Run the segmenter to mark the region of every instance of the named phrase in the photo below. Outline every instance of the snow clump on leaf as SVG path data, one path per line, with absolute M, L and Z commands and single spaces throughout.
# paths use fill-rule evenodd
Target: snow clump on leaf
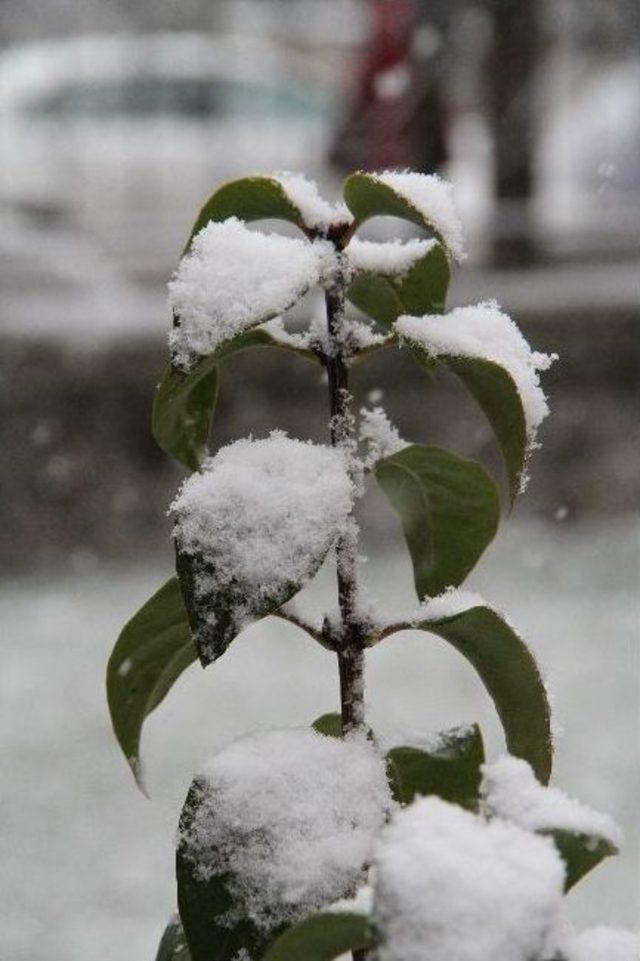
M 374 918 L 383 938 L 379 951 L 379 961 L 488 961 L 527 961 L 541 956 L 558 923 L 564 880 L 564 867 L 551 840 L 528 833 L 514 825 L 497 820 L 489 822 L 441 799 L 429 796 L 397 814 L 384 832 L 377 849 Z
M 208 590 L 221 591 L 231 589 L 242 597 L 248 612 L 260 606 L 261 599 L 285 594 L 291 584 L 302 585 L 315 571 L 336 539 L 344 529 L 353 501 L 353 488 L 342 451 L 290 438 L 283 432 L 275 430 L 268 438 L 260 440 L 242 439 L 223 448 L 185 481 L 170 509 L 175 519 L 174 536 L 179 550 L 188 555 L 196 555 L 210 570 Z
M 512 319 L 502 312 L 494 300 L 473 306 L 457 308 L 444 315 L 426 315 L 422 317 L 401 316 L 394 325 L 400 337 L 421 348 L 430 357 L 461 357 L 490 361 L 504 368 L 514 381 L 522 403 L 530 444 L 534 444 L 536 431 L 549 412 L 545 395 L 540 385 L 538 372 L 549 368 L 557 356 L 533 351 Z
M 317 283 L 326 264 L 326 242 L 311 243 L 306 240 L 262 233 L 248 229 L 239 219 L 233 217 L 221 222 L 210 222 L 196 236 L 169 285 L 169 304 L 178 322 L 169 336 L 174 366 L 187 370 L 201 357 L 211 354 L 222 344 L 237 335 L 281 313 L 294 304 L 312 286 Z
M 484 765 L 481 789 L 484 810 L 487 815 L 506 819 L 528 830 L 539 831 L 560 829 L 573 833 L 600 837 L 617 847 L 622 842 L 622 832 L 613 819 L 609 815 L 595 811 L 578 801 L 568 796 L 560 788 L 540 786 L 527 762 L 518 758 L 506 755 L 493 764 Z
M 285 922 L 292 922 L 337 899 L 350 896 L 361 879 L 365 865 L 370 860 L 375 836 L 380 832 L 392 803 L 383 759 L 366 737 L 339 739 L 321 735 L 311 729 L 279 730 L 252 735 L 233 742 L 210 760 L 198 777 L 202 798 L 184 841 L 196 861 L 201 878 L 225 875 L 234 904 L 225 920 L 231 925 L 239 917 L 248 917 L 265 932 Z
M 380 174 L 372 175 L 374 179 L 389 187 L 419 213 L 441 238 L 454 260 L 459 261 L 465 258 L 464 240 L 462 225 L 454 203 L 452 185 L 435 174 L 430 175 L 407 171 L 406 172 L 386 171 Z

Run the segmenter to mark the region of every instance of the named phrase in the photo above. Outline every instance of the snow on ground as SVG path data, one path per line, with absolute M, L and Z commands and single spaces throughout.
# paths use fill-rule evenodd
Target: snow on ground
M 630 931 L 601 925 L 587 929 L 569 939 L 563 948 L 567 961 L 636 961 L 640 955 L 640 937 Z
M 6 582 L 0 592 L 0 618 L 5 626 L 0 695 L 0 729 L 2 733 L 2 901 L 5 915 L 0 932 L 0 956 L 15 961 L 103 961 L 152 959 L 163 927 L 174 908 L 173 847 L 178 815 L 194 770 L 226 742 L 258 728 L 298 726 L 337 706 L 336 668 L 332 656 L 290 625 L 272 620 L 249 628 L 206 673 L 194 664 L 148 722 L 143 739 L 152 801 L 139 794 L 110 731 L 103 685 L 106 660 L 121 626 L 162 582 L 171 566 L 170 546 L 163 563 L 142 562 L 127 569 L 93 568 L 76 578 Z M 560 727 L 554 782 L 572 796 L 615 817 L 626 833 L 621 856 L 608 859 L 570 893 L 566 905 L 579 930 L 596 924 L 637 925 L 638 855 L 637 795 L 638 791 L 637 535 L 628 519 L 606 527 L 570 527 L 567 522 L 542 526 L 511 520 L 488 552 L 470 586 L 507 613 L 528 637 L 546 670 Z M 468 664 L 436 638 L 403 632 L 390 638 L 369 653 L 368 696 L 373 727 L 433 731 L 476 720 L 483 726 L 490 761 L 505 749 L 493 709 Z M 388 598 L 391 618 L 412 604 L 410 565 L 391 536 L 392 560 L 382 565 L 373 559 L 364 568 L 367 584 L 377 584 Z M 317 598 L 334 588 L 332 572 L 323 570 L 318 586 L 305 593 L 312 612 L 322 608 Z M 583 951 L 578 961 L 602 960 Z

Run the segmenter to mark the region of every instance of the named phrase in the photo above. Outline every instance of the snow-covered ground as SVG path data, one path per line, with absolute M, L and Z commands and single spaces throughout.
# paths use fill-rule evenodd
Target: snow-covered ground
M 121 625 L 165 578 L 169 568 L 139 565 L 128 569 L 95 569 L 74 580 L 13 581 L 0 589 L 0 619 L 4 625 L 0 720 L 2 735 L 2 861 L 0 957 L 13 961 L 151 961 L 163 923 L 173 908 L 173 839 L 180 805 L 195 766 L 230 738 L 260 727 L 306 724 L 319 714 L 336 707 L 336 669 L 330 655 L 287 624 L 270 620 L 248 630 L 206 674 L 193 666 L 147 725 L 144 743 L 152 801 L 139 795 L 110 730 L 103 685 L 105 663 Z M 636 924 L 639 889 L 637 812 L 638 780 L 637 533 L 629 519 L 606 526 L 570 526 L 559 509 L 555 522 L 544 525 L 512 520 L 487 555 L 471 585 L 504 609 L 529 637 L 546 670 L 555 703 L 557 731 L 556 783 L 596 808 L 610 812 L 626 829 L 623 855 L 604 864 L 569 895 L 572 915 L 580 925 L 603 923 Z M 368 695 L 373 727 L 432 730 L 468 719 L 481 722 L 493 757 L 501 748 L 498 721 L 470 667 L 434 637 L 404 633 L 387 640 L 369 656 Z M 382 585 L 394 609 L 409 599 L 410 574 L 406 558 L 394 541 L 392 559 L 384 565 L 372 558 L 364 570 L 369 585 Z M 333 585 L 327 569 L 306 595 L 312 608 Z

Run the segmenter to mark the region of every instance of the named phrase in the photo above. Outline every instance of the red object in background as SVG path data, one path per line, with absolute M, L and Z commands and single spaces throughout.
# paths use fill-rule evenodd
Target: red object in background
M 373 170 L 408 167 L 419 169 L 440 164 L 445 158 L 442 117 L 438 94 L 428 80 L 425 61 L 416 50 L 416 37 L 420 24 L 420 7 L 416 0 L 373 0 L 371 5 L 372 31 L 355 82 L 356 89 L 354 99 L 336 137 L 330 159 L 334 165 L 344 170 L 363 169 Z M 423 128 L 427 112 L 430 130 Z M 429 149 L 425 150 L 425 140 L 429 140 Z

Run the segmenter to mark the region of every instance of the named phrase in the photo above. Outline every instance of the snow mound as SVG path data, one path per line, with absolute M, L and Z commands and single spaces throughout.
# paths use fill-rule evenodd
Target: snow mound
M 448 356 L 474 358 L 491 361 L 505 368 L 514 381 L 522 402 L 530 442 L 534 443 L 536 431 L 549 412 L 545 396 L 540 386 L 538 372 L 549 368 L 557 356 L 533 351 L 512 319 L 502 312 L 494 300 L 476 305 L 455 309 L 445 315 L 427 315 L 423 317 L 400 316 L 395 325 L 400 336 L 417 345 L 432 357 Z
M 196 554 L 213 567 L 215 583 L 206 586 L 211 590 L 223 590 L 229 586 L 241 587 L 249 610 L 259 605 L 260 597 L 275 597 L 292 583 L 303 583 L 309 578 L 346 525 L 353 498 L 353 488 L 346 469 L 344 456 L 339 450 L 289 438 L 284 432 L 274 431 L 268 438 L 260 440 L 241 439 L 223 448 L 185 481 L 170 509 L 175 519 L 174 537 L 180 550 L 189 555 Z
M 482 961 L 527 961 L 541 956 L 558 920 L 563 889 L 564 868 L 551 840 L 531 834 L 511 824 L 499 821 L 488 822 L 456 806 L 433 797 L 419 800 L 395 816 L 383 834 L 377 849 L 374 919 L 384 938 L 378 954 L 380 961 Z
M 452 185 L 434 174 L 429 175 L 413 172 L 402 172 L 386 171 L 381 174 L 373 175 L 375 179 L 389 187 L 404 198 L 409 204 L 417 210 L 442 238 L 445 245 L 455 260 L 459 261 L 465 258 L 464 240 L 462 226 L 454 204 Z
M 366 241 L 354 237 L 344 250 L 352 267 L 359 271 L 378 273 L 389 276 L 401 276 L 407 273 L 417 261 L 424 257 L 438 243 L 433 239 L 425 240 L 413 239 L 403 243 L 399 240 L 385 243 Z
M 174 327 L 169 338 L 174 362 L 179 368 L 187 369 L 200 357 L 210 354 L 226 341 L 292 306 L 311 286 L 318 282 L 323 268 L 324 252 L 308 241 L 249 230 L 239 219 L 232 217 L 223 222 L 211 222 L 197 234 L 169 284 L 169 305 L 179 320 L 179 326 Z
M 488 816 L 503 818 L 531 831 L 542 831 L 556 829 L 601 838 L 618 847 L 622 840 L 622 832 L 610 815 L 595 811 L 578 801 L 571 798 L 558 788 L 541 786 L 527 763 L 521 759 L 506 755 L 494 763 L 484 765 L 481 789 L 484 811 Z
M 363 868 L 372 855 L 373 840 L 381 828 L 392 804 L 383 759 L 366 738 L 339 739 L 323 736 L 310 729 L 276 730 L 239 739 L 218 753 L 201 771 L 202 804 L 185 839 L 197 860 L 199 873 L 206 878 L 230 871 L 230 889 L 235 905 L 226 919 L 232 924 L 236 915 L 249 917 L 264 931 L 285 921 L 293 922 L 312 911 L 349 896 L 363 877 Z
M 349 222 L 353 219 L 347 208 L 342 204 L 334 206 L 323 198 L 319 193 L 317 183 L 300 173 L 283 171 L 272 175 L 272 179 L 278 182 L 291 202 L 300 211 L 305 227 L 325 233 L 336 221 Z
M 596 926 L 571 937 L 567 941 L 562 947 L 562 956 L 568 961 L 640 961 L 640 937 L 632 932 L 624 929 L 601 926 Z

